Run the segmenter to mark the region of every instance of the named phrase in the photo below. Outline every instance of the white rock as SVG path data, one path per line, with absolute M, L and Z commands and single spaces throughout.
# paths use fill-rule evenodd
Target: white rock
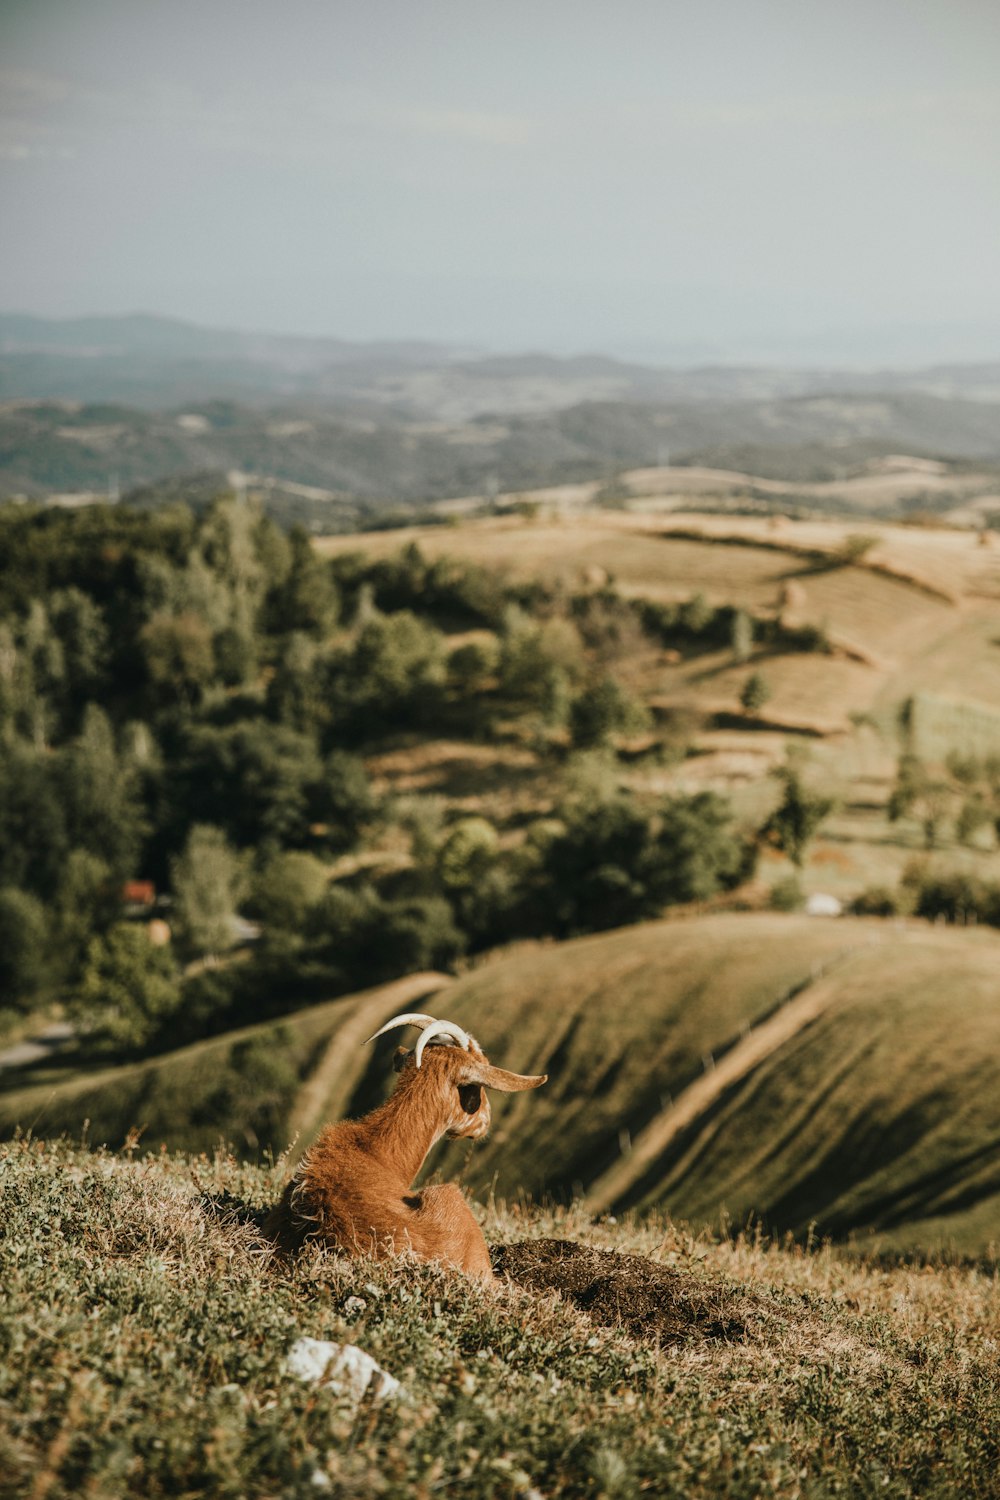
M 302 1336 L 294 1344 L 286 1357 L 285 1368 L 288 1373 L 305 1382 L 327 1386 L 359 1403 L 369 1390 L 376 1404 L 397 1396 L 400 1391 L 399 1382 L 380 1367 L 372 1357 L 354 1345 L 341 1345 L 334 1342 Z
M 808 897 L 805 908 L 807 914 L 811 915 L 835 917 L 842 915 L 843 909 L 842 903 L 837 897 L 827 893 L 815 892 Z

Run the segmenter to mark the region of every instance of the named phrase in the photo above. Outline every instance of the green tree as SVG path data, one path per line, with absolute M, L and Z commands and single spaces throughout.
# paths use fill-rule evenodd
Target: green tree
M 649 727 L 650 718 L 646 707 L 628 695 L 612 677 L 604 676 L 589 685 L 571 701 L 569 714 L 570 736 L 576 749 L 590 749 L 605 745 L 615 735 L 639 734 Z
M 267 692 L 268 711 L 281 722 L 302 733 L 311 734 L 324 728 L 330 715 L 320 657 L 321 647 L 317 641 L 305 632 L 295 631 L 284 638 Z
M 685 631 L 696 636 L 705 633 L 714 622 L 716 613 L 704 594 L 699 592 L 682 606 L 680 620 Z
M 760 672 L 754 672 L 747 679 L 740 693 L 740 703 L 745 713 L 749 715 L 756 715 L 764 705 L 771 698 L 771 690 L 766 678 Z
M 252 625 L 243 611 L 237 611 L 233 621 L 215 634 L 213 643 L 216 671 L 219 680 L 229 688 L 254 681 L 258 670 L 257 645 Z
M 110 661 L 110 643 L 107 625 L 102 611 L 92 598 L 78 588 L 71 587 L 55 592 L 50 602 L 50 616 L 62 647 L 66 679 L 66 696 L 72 709 L 78 712 L 88 700 L 100 695 L 106 684 Z
M 555 619 L 539 624 L 515 605 L 505 612 L 500 636 L 499 691 L 502 698 L 511 705 L 522 710 L 534 710 L 550 723 L 557 724 L 564 719 L 569 707 L 571 685 L 579 677 L 583 664 L 583 651 L 579 632 L 571 621 Z
M 805 785 L 800 767 L 791 759 L 785 766 L 774 772 L 783 787 L 781 800 L 761 829 L 761 837 L 787 855 L 798 868 L 802 866 L 806 849 L 822 823 L 834 809 L 834 799 L 811 792 Z
M 850 565 L 860 563 L 873 548 L 878 545 L 881 539 L 878 535 L 863 533 L 850 533 L 844 537 L 836 555 L 838 560 L 844 565 Z
M 61 752 L 58 765 L 70 845 L 87 850 L 103 860 L 119 882 L 133 871 L 141 848 L 144 820 L 134 768 L 117 752 L 114 733 L 106 714 L 95 704 L 88 704 L 79 735 Z
M 749 659 L 753 647 L 754 633 L 753 621 L 744 609 L 735 609 L 732 615 L 730 630 L 730 639 L 733 656 L 738 663 L 743 664 Z
M 50 754 L 15 739 L 5 741 L 0 738 L 0 885 L 18 887 L 49 899 L 57 886 L 69 843 L 66 815 L 59 785 L 57 759 Z
M 200 615 L 187 611 L 176 615 L 163 612 L 156 613 L 140 631 L 139 642 L 148 680 L 156 701 L 166 705 L 178 703 L 190 706 L 200 701 L 215 675 L 216 665 L 212 629 Z
M 297 525 L 289 534 L 290 559 L 287 574 L 272 590 L 268 610 L 271 627 L 277 634 L 298 631 L 322 638 L 328 635 L 337 624 L 340 613 L 340 600 L 329 565 L 317 554 L 306 531 Z
M 547 831 L 535 844 L 535 858 L 522 897 L 521 921 L 564 936 L 654 917 L 668 904 L 706 898 L 735 884 L 749 873 L 751 855 L 745 842 L 732 832 L 729 804 L 712 792 L 666 799 L 657 807 L 645 809 L 629 794 L 620 793 L 564 808 L 562 828 Z
M 963 801 L 962 793 L 953 781 L 939 771 L 933 771 L 913 752 L 905 750 L 898 759 L 896 780 L 888 802 L 887 812 L 890 821 L 895 822 L 906 816 L 915 816 L 921 824 L 925 848 L 930 849 L 937 847 L 946 823 Z M 975 819 L 970 816 L 974 804 L 966 803 L 970 813 L 959 813 L 959 821 L 963 832 L 969 837 L 975 830 Z
M 75 847 L 69 853 L 62 866 L 53 904 L 53 917 L 60 972 L 72 982 L 78 980 L 82 963 L 90 941 L 95 934 L 108 926 L 118 909 L 118 885 L 108 864 L 89 850 Z
M 436 864 L 439 877 L 446 891 L 454 896 L 466 893 L 475 888 L 488 874 L 497 858 L 499 847 L 499 839 L 495 828 L 487 819 L 480 817 L 468 817 L 460 820 L 449 829 L 437 851 Z
M 446 675 L 444 639 L 440 631 L 407 610 L 388 615 L 376 612 L 358 630 L 351 646 L 331 656 L 326 674 L 332 721 L 339 731 L 357 738 L 432 720 L 442 702 Z
M 655 826 L 655 852 L 651 860 L 651 885 L 659 902 L 670 903 L 708 899 L 722 890 L 730 889 L 752 874 L 754 853 L 752 846 L 733 831 L 732 809 L 726 799 L 709 790 L 693 795 L 669 797 L 661 803 L 658 822 Z
M 356 844 L 366 824 L 377 814 L 378 806 L 363 761 L 349 752 L 335 749 L 326 756 L 319 782 L 310 789 L 310 810 L 315 826 L 321 828 L 323 841 L 337 849 L 347 849 Z
M 194 821 L 219 825 L 239 848 L 271 841 L 283 846 L 303 845 L 311 839 L 310 828 L 319 821 L 333 825 L 335 842 L 350 842 L 359 818 L 367 814 L 367 779 L 356 760 L 332 756 L 324 763 L 313 736 L 261 719 L 251 719 L 224 726 L 197 724 L 187 729 L 179 741 L 172 769 L 172 802 Z M 341 820 L 346 830 L 346 840 L 340 837 Z
M 12 1003 L 27 1008 L 47 983 L 50 970 L 50 935 L 45 909 L 40 901 L 29 892 L 10 886 L 0 889 L 0 1005 Z
M 243 882 L 241 862 L 218 827 L 196 824 L 191 830 L 183 852 L 171 862 L 171 883 L 174 897 L 173 925 L 179 941 L 186 950 L 195 955 L 216 955 L 232 946 L 234 939 L 234 922 Z
M 312 855 L 297 851 L 282 851 L 270 858 L 252 879 L 247 909 L 267 927 L 288 932 L 301 932 L 307 925 L 310 914 L 324 896 L 328 882 L 327 868 Z
M 311 918 L 311 929 L 319 952 L 324 953 L 336 968 L 343 983 L 358 986 L 421 969 L 448 967 L 463 950 L 466 940 L 456 924 L 451 904 L 442 896 L 419 896 L 388 900 L 369 885 L 354 889 L 333 884 Z
M 96 1047 L 117 1054 L 143 1053 L 168 1024 L 181 1005 L 182 993 L 177 967 L 169 946 L 153 944 L 143 926 L 122 922 L 112 928 L 105 937 L 93 939 L 88 950 L 82 979 L 70 1010 Z
M 495 640 L 491 638 L 486 641 L 475 640 L 466 642 L 454 649 L 448 657 L 447 668 L 449 684 L 460 697 L 472 696 L 481 693 L 497 671 L 499 654 Z

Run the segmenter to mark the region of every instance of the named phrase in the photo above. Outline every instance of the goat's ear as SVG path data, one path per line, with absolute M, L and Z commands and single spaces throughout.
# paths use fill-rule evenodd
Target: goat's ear
M 548 1075 L 519 1075 L 488 1064 L 475 1069 L 475 1079 L 486 1087 L 509 1093 L 533 1089 L 541 1086 L 547 1081 Z
M 403 1046 L 396 1047 L 393 1057 L 393 1068 L 396 1073 L 400 1072 L 403 1068 L 411 1055 L 411 1050 Z

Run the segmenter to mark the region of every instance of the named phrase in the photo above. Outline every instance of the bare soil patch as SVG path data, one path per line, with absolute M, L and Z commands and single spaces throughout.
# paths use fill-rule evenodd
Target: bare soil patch
M 739 1342 L 747 1338 L 750 1294 L 720 1285 L 708 1285 L 685 1271 L 659 1264 L 642 1256 L 600 1250 L 571 1241 L 546 1238 L 491 1248 L 492 1264 L 497 1275 L 534 1291 L 557 1291 L 598 1324 L 622 1327 L 634 1340 L 663 1346 L 699 1341 Z

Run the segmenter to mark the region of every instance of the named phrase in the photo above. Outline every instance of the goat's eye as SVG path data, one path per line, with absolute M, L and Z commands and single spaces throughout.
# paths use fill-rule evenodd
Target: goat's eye
M 481 1104 L 481 1085 L 477 1084 L 458 1085 L 458 1091 L 462 1108 L 467 1113 L 471 1115 L 477 1113 Z

